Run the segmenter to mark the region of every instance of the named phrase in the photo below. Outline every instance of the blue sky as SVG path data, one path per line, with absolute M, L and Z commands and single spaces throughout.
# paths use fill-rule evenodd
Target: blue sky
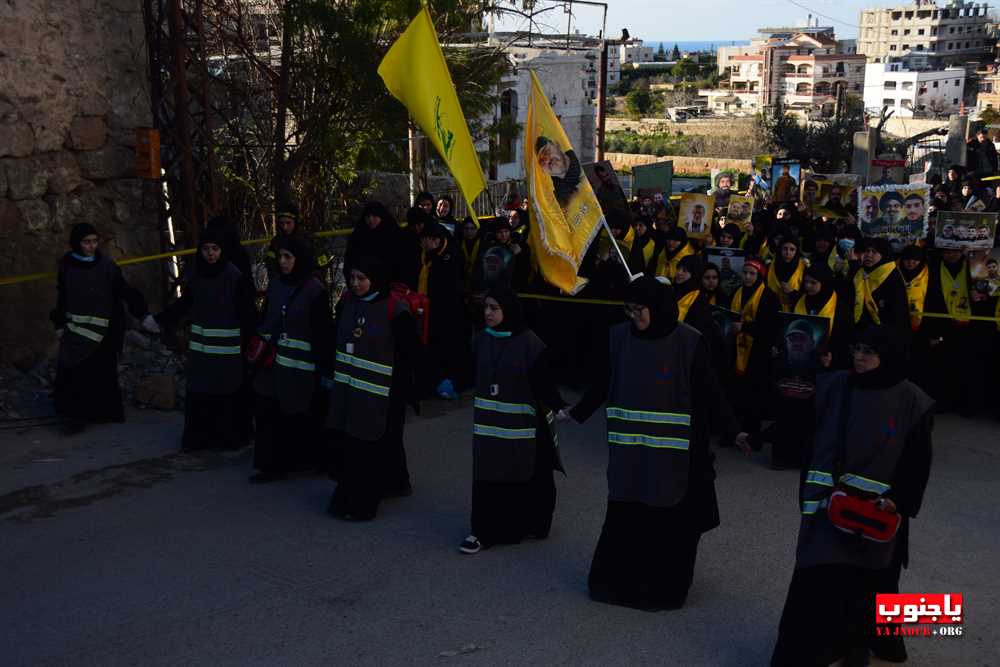
M 838 19 L 834 21 L 819 16 L 820 25 L 833 25 L 839 38 L 855 38 L 861 9 L 874 6 L 890 6 L 908 3 L 904 0 L 893 2 L 879 2 L 871 0 L 793 0 L 759 0 L 608 0 L 608 36 L 617 37 L 623 27 L 628 28 L 631 35 L 649 41 L 747 40 L 755 36 L 757 27 L 777 25 L 804 25 L 810 10 Z M 600 30 L 602 11 L 599 7 L 574 5 L 574 29 L 596 35 Z M 544 24 L 550 31 L 566 33 L 567 16 L 560 6 L 537 17 L 537 21 Z M 496 28 L 505 30 L 526 28 L 528 24 L 507 21 Z M 552 0 L 539 0 L 538 9 L 555 4 Z

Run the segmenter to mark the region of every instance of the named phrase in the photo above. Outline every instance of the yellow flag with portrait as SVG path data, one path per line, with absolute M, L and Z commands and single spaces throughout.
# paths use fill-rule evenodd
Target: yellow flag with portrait
M 563 127 L 554 113 L 534 71 L 532 71 L 524 135 L 524 161 L 531 216 L 530 234 L 532 253 L 537 259 L 539 269 L 546 281 L 568 294 L 574 294 L 586 284 L 586 280 L 578 277 L 577 273 L 585 253 L 604 223 L 602 210 Z
M 453 175 L 468 205 L 470 215 L 474 216 L 473 201 L 486 187 L 484 175 L 442 51 L 428 10 L 425 6 L 391 47 L 379 65 L 378 72 L 390 93 L 406 107 L 410 115 L 435 147 Z

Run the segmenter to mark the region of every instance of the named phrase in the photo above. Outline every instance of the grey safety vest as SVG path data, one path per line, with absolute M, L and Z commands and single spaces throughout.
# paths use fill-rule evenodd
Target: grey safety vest
M 476 481 L 515 483 L 529 481 L 535 472 L 536 448 L 536 428 L 538 424 L 538 410 L 544 410 L 532 393 L 529 377 L 530 370 L 546 346 L 530 329 L 509 337 L 495 337 L 486 332 L 477 334 L 474 346 L 477 361 L 476 372 L 476 392 L 474 401 L 473 452 L 473 474 Z
M 637 502 L 656 507 L 672 507 L 682 500 L 688 488 L 692 410 L 691 376 L 695 352 L 701 336 L 696 329 L 682 323 L 666 338 L 651 340 L 639 339 L 631 334 L 629 323 L 614 326 L 610 335 L 611 380 L 606 411 L 610 454 L 608 472 L 609 498 L 614 501 Z
M 823 564 L 846 564 L 875 569 L 888 567 L 895 551 L 896 539 L 881 544 L 845 533 L 830 524 L 826 509 L 827 498 L 837 485 L 874 497 L 888 493 L 906 438 L 932 406 L 931 398 L 908 380 L 886 389 L 853 389 L 846 431 L 845 460 L 839 467 L 842 472 L 835 481 L 838 453 L 838 437 L 845 387 L 850 373 L 843 371 L 819 376 L 816 407 L 818 417 L 813 456 L 805 476 L 796 566 L 800 568 Z
M 63 268 L 63 281 L 65 316 L 66 320 L 65 332 L 60 341 L 59 364 L 67 368 L 75 368 L 97 351 L 108 334 L 114 306 L 113 283 L 118 270 L 116 264 L 109 258 L 102 256 L 95 260 L 95 265 L 83 269 L 67 261 Z
M 268 289 L 267 306 L 264 323 L 260 334 L 262 338 L 269 341 L 276 337 L 276 354 L 272 367 L 258 371 L 253 388 L 263 396 L 276 397 L 283 413 L 291 415 L 305 413 L 310 409 L 317 380 L 313 348 L 314 334 L 311 329 L 310 315 L 313 302 L 323 290 L 323 286 L 314 277 L 308 277 L 296 294 L 286 291 L 277 280 L 271 282 Z
M 193 300 L 191 309 L 187 369 L 187 386 L 192 392 L 218 396 L 230 395 L 237 391 L 242 381 L 243 368 L 240 324 L 234 297 L 241 272 L 230 263 L 214 277 L 194 276 L 189 283 Z
M 404 299 L 394 301 L 391 318 L 388 299 L 366 302 L 348 295 L 338 318 L 336 354 L 327 425 L 360 440 L 372 442 L 379 440 L 387 431 L 390 397 L 394 366 L 395 343 L 390 322 L 396 315 L 409 310 Z

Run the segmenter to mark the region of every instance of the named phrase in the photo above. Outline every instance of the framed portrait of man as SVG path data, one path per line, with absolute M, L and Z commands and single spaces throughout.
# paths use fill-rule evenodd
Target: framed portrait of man
M 709 235 L 715 206 L 714 196 L 694 193 L 684 193 L 681 198 L 679 214 L 679 220 L 690 238 L 705 238 Z

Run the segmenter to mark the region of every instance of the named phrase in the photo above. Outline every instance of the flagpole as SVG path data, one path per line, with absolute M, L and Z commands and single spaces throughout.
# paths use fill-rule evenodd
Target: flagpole
M 607 222 L 606 218 L 602 218 L 602 223 L 609 236 L 621 262 L 623 269 L 631 282 L 643 276 L 643 272 L 632 274 L 628 266 L 628 264 Z

